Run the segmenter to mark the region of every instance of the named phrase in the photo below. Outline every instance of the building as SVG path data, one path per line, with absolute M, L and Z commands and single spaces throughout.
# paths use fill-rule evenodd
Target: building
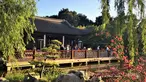
M 51 40 L 57 39 L 58 40 L 62 42 L 65 47 L 68 44 L 73 46 L 81 42 L 79 39 L 79 38 L 88 34 L 92 31 L 88 29 L 78 29 L 74 27 L 65 20 L 60 19 L 56 19 L 43 17 L 35 17 L 35 21 L 34 22 L 36 26 L 36 30 L 37 29 L 32 36 L 34 37 L 35 43 L 31 42 L 25 47 L 28 49 L 32 49 L 35 44 L 35 47 L 38 49 L 40 49 L 47 46 L 47 44 L 49 44 Z

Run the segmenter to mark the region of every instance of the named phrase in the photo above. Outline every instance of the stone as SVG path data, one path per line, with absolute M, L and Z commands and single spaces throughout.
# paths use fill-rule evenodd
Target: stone
M 65 75 L 61 75 L 57 77 L 57 79 L 53 82 L 84 82 L 83 74 L 81 72 L 72 70 L 68 72 L 69 73 Z
M 90 82 L 104 82 L 101 77 L 100 75 L 99 77 L 93 76 L 92 78 L 87 81 Z
M 38 82 L 37 79 L 28 73 L 28 75 L 25 75 L 23 82 Z

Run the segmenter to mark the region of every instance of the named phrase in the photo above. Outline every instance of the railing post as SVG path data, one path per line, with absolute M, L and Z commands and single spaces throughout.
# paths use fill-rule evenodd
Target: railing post
M 71 50 L 71 59 L 75 58 L 74 57 L 74 50 Z
M 31 59 L 35 59 L 36 52 L 36 48 L 33 49 L 33 55 L 32 53 L 33 58 Z
M 85 50 L 85 58 L 87 58 L 87 50 Z
M 101 57 L 100 56 L 100 50 L 97 50 L 97 58 Z

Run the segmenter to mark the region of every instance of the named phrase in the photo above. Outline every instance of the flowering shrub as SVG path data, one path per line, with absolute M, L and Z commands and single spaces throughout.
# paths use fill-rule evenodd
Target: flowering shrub
M 124 62 L 122 63 L 122 67 L 120 66 L 121 67 L 117 67 L 113 66 L 108 68 L 106 72 L 98 73 L 97 72 L 94 76 L 98 77 L 101 76 L 105 81 L 106 82 L 146 82 L 146 56 L 142 56 L 138 57 L 139 56 L 138 53 L 138 49 L 136 49 L 135 54 L 136 54 L 135 59 L 136 57 L 138 58 L 134 60 L 137 61 L 138 61 L 136 65 L 134 65 L 130 62 L 132 62 L 132 60 L 129 60 L 127 55 L 126 57 L 126 53 L 128 53 L 127 47 L 124 47 L 122 36 L 115 36 L 111 39 L 110 43 L 111 41 L 111 46 L 110 46 L 112 50 L 113 53 L 111 54 L 113 55 L 120 58 L 120 62 Z
M 137 61 L 139 61 L 137 65 L 135 66 L 130 64 L 130 60 L 127 59 L 127 56 L 123 56 L 124 63 L 124 67 L 123 68 L 115 67 L 116 66 L 109 67 L 109 69 L 105 72 L 99 73 L 95 73 L 97 74 L 93 75 L 98 77 L 101 76 L 105 81 L 106 82 L 146 82 L 146 57 L 142 56 L 143 57 L 139 57 Z
M 113 55 L 114 55 L 118 57 L 120 57 L 121 60 L 124 55 L 124 49 L 122 36 L 115 36 L 115 38 L 114 36 L 112 40 L 111 38 L 111 49 L 112 47 Z

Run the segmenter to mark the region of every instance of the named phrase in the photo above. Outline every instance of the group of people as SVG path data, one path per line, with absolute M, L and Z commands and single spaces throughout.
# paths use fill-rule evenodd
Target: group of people
M 72 50 L 70 49 L 75 50 L 92 50 L 92 48 L 91 47 L 87 48 L 85 47 L 81 48 L 77 45 L 76 45 L 73 47 L 72 47 L 69 45 L 68 44 L 65 48 L 62 44 L 60 47 L 60 50 Z
M 62 44 L 60 47 L 60 50 L 68 50 L 66 51 L 71 50 L 92 50 L 92 48 L 91 47 L 87 48 L 85 47 L 81 48 L 77 45 L 76 45 L 73 47 L 69 46 L 71 45 L 66 45 L 66 46 L 65 48 Z M 100 50 L 104 49 L 106 52 L 108 57 L 110 57 L 112 54 L 112 49 L 111 48 L 107 46 L 102 48 L 99 46 L 97 46 L 96 50 Z
M 80 48 L 76 45 L 73 47 L 72 47 L 69 45 L 68 44 L 65 48 L 62 44 L 60 47 L 60 50 L 72 50 L 70 49 L 75 50 L 81 50 L 81 48 Z
M 70 45 L 67 45 L 65 48 L 62 44 L 60 47 L 60 50 L 70 50 L 71 49 Z
M 74 45 L 76 46 L 72 47 L 73 50 L 92 50 L 92 48 L 91 47 L 87 48 L 85 46 L 82 48 L 81 49 L 78 45 Z M 68 44 L 65 48 L 62 44 L 60 47 L 60 50 L 71 50 L 71 46 L 69 45 Z M 100 50 L 103 49 L 99 47 L 101 46 L 97 46 L 96 50 Z M 110 49 L 107 45 L 106 47 L 106 51 L 110 51 Z
M 110 47 L 106 46 L 104 49 L 106 50 L 108 58 L 112 53 L 112 49 L 111 51 Z M 99 45 L 98 47 L 97 45 L 97 50 L 101 50 Z

